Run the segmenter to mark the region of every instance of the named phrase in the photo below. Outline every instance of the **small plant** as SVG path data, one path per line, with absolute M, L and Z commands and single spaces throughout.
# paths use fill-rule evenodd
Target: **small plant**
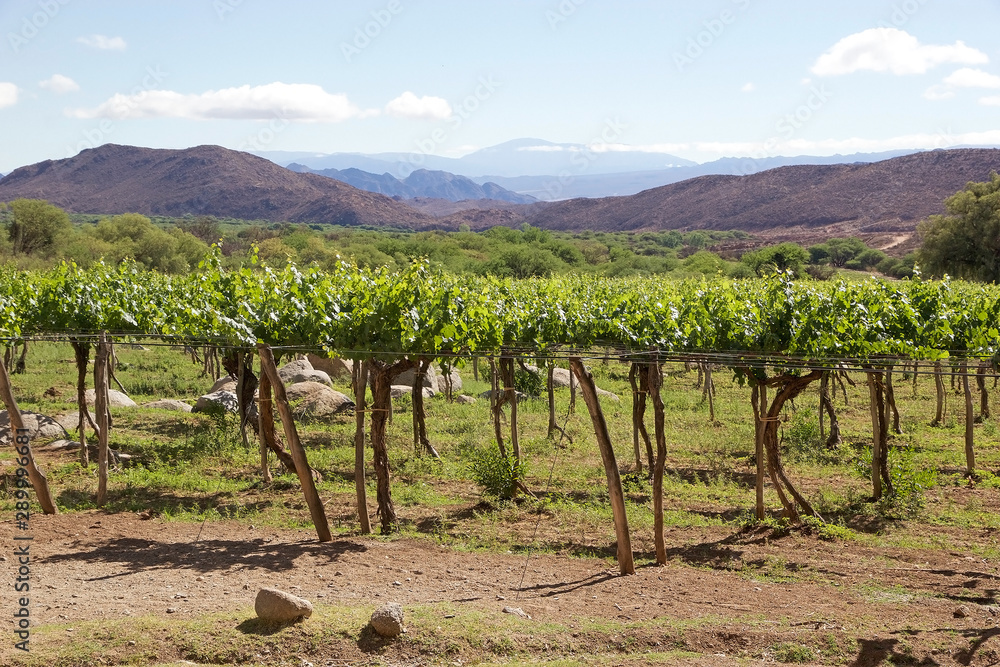
M 809 532 L 814 533 L 821 539 L 829 541 L 844 540 L 852 540 L 856 538 L 856 533 L 852 530 L 846 527 L 830 523 L 826 523 L 815 517 L 807 516 L 802 518 L 803 524 Z
M 505 456 L 495 449 L 487 448 L 478 452 L 469 467 L 470 473 L 474 482 L 482 488 L 485 495 L 501 499 L 512 499 L 519 483 L 525 478 L 526 466 L 524 462 L 518 463 L 514 456 L 509 454 Z
M 805 663 L 813 661 L 816 656 L 814 651 L 809 647 L 804 645 L 791 642 L 783 642 L 773 647 L 775 659 L 780 662 L 785 663 Z
M 924 491 L 937 485 L 937 471 L 931 468 L 922 468 L 916 463 L 914 452 L 908 447 L 889 448 L 887 465 L 892 488 L 891 492 L 885 493 L 879 503 L 879 512 L 885 516 L 904 518 L 914 518 L 925 506 Z M 863 448 L 859 452 L 855 462 L 855 470 L 864 477 L 870 476 L 872 460 L 871 449 Z

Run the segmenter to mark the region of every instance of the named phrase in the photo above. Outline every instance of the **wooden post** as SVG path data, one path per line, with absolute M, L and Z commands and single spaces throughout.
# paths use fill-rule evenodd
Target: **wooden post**
M 974 407 L 972 394 L 969 379 L 969 369 L 967 361 L 963 361 L 961 366 L 962 380 L 962 385 L 965 401 L 965 449 L 967 464 L 967 475 L 971 476 L 975 473 L 974 430 Z
M 270 442 L 274 437 L 274 430 L 271 397 L 270 383 L 265 373 L 261 372 L 258 387 L 258 406 L 257 425 L 262 481 L 266 484 L 270 484 L 273 480 L 268 461 L 268 451 L 272 448 Z
M 755 515 L 758 521 L 762 521 L 765 517 L 764 498 L 765 469 L 764 432 L 764 419 L 767 414 L 767 387 L 762 381 L 753 386 L 752 401 L 755 420 L 755 452 L 756 464 L 755 487 Z
M 105 332 L 101 331 L 94 366 L 95 404 L 95 413 L 97 418 L 98 434 L 98 487 L 96 502 L 97 506 L 103 506 L 107 500 L 108 468 L 108 453 L 110 424 L 108 402 L 108 375 L 110 351 Z
M 570 364 L 573 372 L 578 378 L 582 395 L 590 413 L 606 473 L 614 520 L 617 543 L 617 559 L 621 574 L 635 574 L 635 569 L 626 510 L 620 476 L 605 419 L 599 403 L 593 379 L 579 357 L 570 357 Z
M 867 375 L 870 398 L 870 408 L 873 438 L 872 451 L 872 466 L 871 477 L 873 492 L 873 499 L 876 501 L 881 499 L 882 495 L 881 463 L 882 455 L 881 431 L 875 373 L 868 371 Z
M 654 538 L 657 564 L 666 565 L 667 559 L 665 545 L 663 514 L 663 479 L 666 455 L 665 430 L 665 412 L 661 394 L 663 378 L 658 356 L 642 370 L 647 374 L 648 380 L 647 387 L 652 396 L 654 411 L 654 435 L 656 442 L 656 458 L 653 467 L 654 532 Z
M 45 472 L 35 463 L 29 443 L 17 444 L 17 433 L 25 430 L 23 420 L 13 392 L 6 367 L 0 359 L 0 395 L 8 412 L 11 429 L 12 441 L 15 445 L 18 459 L 28 459 L 23 466 L 27 471 L 29 479 L 34 489 L 39 502 L 45 514 L 58 514 L 58 509 L 51 491 L 48 486 Z
M 267 375 L 272 387 L 279 414 L 281 418 L 285 435 L 307 504 L 320 542 L 330 542 L 332 537 L 323 505 L 316 490 L 305 452 L 299 440 L 283 384 L 278 374 L 273 355 L 269 346 L 259 343 L 258 348 L 263 374 Z
M 365 419 L 366 397 L 369 370 L 367 360 L 355 360 L 353 366 L 356 376 L 354 384 L 355 392 L 355 417 L 356 421 L 355 440 L 355 477 L 357 504 L 361 534 L 371 534 L 371 525 L 367 506 L 365 460 Z

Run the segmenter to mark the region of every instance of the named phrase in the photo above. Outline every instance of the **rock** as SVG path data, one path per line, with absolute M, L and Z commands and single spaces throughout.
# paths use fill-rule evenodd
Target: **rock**
M 595 387 L 598 398 L 606 398 L 615 402 L 619 402 L 619 397 L 615 394 L 611 392 L 602 389 L 598 387 Z
M 66 429 L 56 420 L 51 417 L 31 412 L 22 411 L 21 414 L 24 426 L 29 432 L 29 436 L 32 440 L 39 439 L 49 440 L 56 438 L 64 438 L 68 436 Z M 0 411 L 0 443 L 5 443 L 11 441 L 11 429 L 8 411 Z
M 78 428 L 79 412 L 75 411 L 64 415 L 59 415 L 53 418 L 58 423 L 67 431 L 68 431 Z M 91 412 L 90 415 L 92 421 L 96 424 L 97 419 L 95 414 Z
M 236 393 L 237 379 L 229 375 L 225 375 L 217 379 L 215 383 L 212 386 L 208 393 L 213 393 L 217 391 L 228 391 Z
M 502 608 L 502 613 L 510 614 L 526 619 L 530 620 L 531 616 L 522 609 L 518 607 L 506 606 Z
M 555 368 L 553 371 L 553 388 L 569 388 L 571 383 L 571 372 L 569 369 L 559 368 Z
M 416 376 L 416 368 L 405 371 L 397 376 L 393 381 L 394 385 L 404 385 L 412 388 L 414 384 Z M 424 378 L 422 385 L 436 391 L 438 386 L 438 376 L 433 365 L 429 365 Z
M 77 450 L 81 447 L 79 442 L 66 439 L 59 439 L 37 449 L 40 451 L 54 451 L 73 450 Z
M 403 396 L 410 396 L 412 393 L 412 385 L 391 385 L 390 392 L 392 398 L 399 398 Z M 422 388 L 422 394 L 424 398 L 431 398 L 437 393 L 432 389 L 426 386 Z
M 391 602 L 375 610 L 371 616 L 370 623 L 377 634 L 384 637 L 395 637 L 406 631 L 403 624 L 404 616 L 402 607 L 399 603 Z
M 255 600 L 255 611 L 258 617 L 263 620 L 282 623 L 310 617 L 313 610 L 311 603 L 304 599 L 274 588 L 262 588 L 258 593 Z
M 108 403 L 109 407 L 139 407 L 134 401 L 125 394 L 115 390 L 108 390 Z M 85 398 L 88 405 L 93 406 L 95 403 L 96 392 L 92 388 L 85 391 Z
M 515 391 L 515 395 L 516 399 L 519 403 L 522 402 L 528 398 L 528 395 L 524 393 L 519 391 Z M 493 391 L 492 390 L 481 393 L 479 397 L 490 401 Z M 502 398 L 503 390 L 497 390 Z
M 278 374 L 280 378 L 286 385 L 291 384 L 291 380 L 294 375 L 301 372 L 314 370 L 310 362 L 306 359 L 298 359 L 290 362 L 278 369 Z
M 954 610 L 953 615 L 956 618 L 966 618 L 970 616 L 970 611 L 968 607 L 963 604 Z
M 353 410 L 355 404 L 349 397 L 323 384 L 316 382 L 303 382 L 286 387 L 286 396 L 289 401 L 301 401 L 295 408 L 295 414 L 316 417 L 325 417 Z
M 467 405 L 471 405 L 476 403 L 476 399 L 474 397 L 466 395 L 461 395 L 453 397 L 456 403 Z
M 172 399 L 162 399 L 156 401 L 150 402 L 142 405 L 141 407 L 146 408 L 184 412 L 191 412 L 193 407 L 183 401 Z
M 323 371 L 315 370 L 309 370 L 307 371 L 299 371 L 292 375 L 288 381 L 286 381 L 286 385 L 291 385 L 309 382 L 319 383 L 326 385 L 332 385 L 332 381 L 329 375 Z
M 353 361 L 336 358 L 329 358 L 323 357 L 313 354 L 308 354 L 307 359 L 312 365 L 315 370 L 320 370 L 326 373 L 332 378 L 345 378 L 350 379 L 353 371 Z
M 463 386 L 462 379 L 457 369 L 452 368 L 449 374 L 452 386 L 451 389 L 453 394 L 456 394 L 462 390 Z M 443 369 L 439 368 L 437 377 L 437 386 L 436 388 L 439 393 L 445 393 L 447 381 Z
M 191 412 L 200 413 L 221 411 L 238 412 L 238 400 L 235 393 L 223 390 L 219 390 L 202 396 L 198 398 Z

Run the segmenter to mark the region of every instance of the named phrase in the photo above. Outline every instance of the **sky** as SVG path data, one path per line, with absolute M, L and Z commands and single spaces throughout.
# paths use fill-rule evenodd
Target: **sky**
M 0 173 L 47 159 L 62 159 L 108 142 L 169 149 L 211 144 L 248 151 L 413 152 L 456 157 L 510 140 L 527 137 L 589 145 L 592 150 L 664 152 L 699 162 L 730 156 L 826 155 L 1000 143 L 1000 0 L 839 0 L 835 3 L 782 0 L 617 0 L 0 0 Z

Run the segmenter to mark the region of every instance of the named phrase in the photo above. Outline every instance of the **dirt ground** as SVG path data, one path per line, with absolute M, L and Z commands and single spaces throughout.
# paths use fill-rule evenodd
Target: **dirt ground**
M 153 614 L 186 617 L 220 611 L 251 610 L 257 589 L 266 585 L 285 589 L 320 604 L 378 604 L 392 599 L 406 605 L 443 602 L 498 615 L 504 605 L 519 606 L 537 622 L 556 622 L 571 628 L 582 619 L 614 619 L 637 622 L 629 646 L 653 650 L 666 638 L 647 620 L 723 617 L 721 622 L 694 625 L 683 633 L 683 647 L 704 657 L 684 664 L 730 664 L 730 655 L 753 656 L 768 661 L 767 648 L 785 640 L 816 644 L 818 632 L 848 647 L 849 664 L 1000 665 L 1000 610 L 996 605 L 1000 576 L 998 565 L 964 552 L 872 550 L 853 542 L 826 542 L 797 532 L 775 539 L 764 533 L 735 534 L 723 529 L 679 529 L 668 534 L 671 562 L 665 567 L 641 566 L 635 576 L 619 576 L 607 561 L 543 555 L 465 553 L 418 541 L 352 537 L 321 545 L 310 532 L 261 529 L 233 522 L 182 523 L 95 512 L 86 514 L 32 517 L 32 602 L 35 624 L 70 624 L 84 620 Z M 10 548 L 5 547 L 0 569 L 5 602 L 15 577 Z M 4 545 L 13 545 L 13 524 L 7 521 L 0 530 Z M 361 649 L 358 654 L 337 659 L 366 661 Z

